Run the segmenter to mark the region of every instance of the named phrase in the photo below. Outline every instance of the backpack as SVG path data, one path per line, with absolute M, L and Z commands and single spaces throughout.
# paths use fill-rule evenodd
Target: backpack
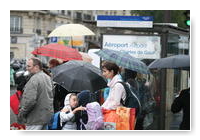
M 92 94 L 89 90 L 85 90 L 81 91 L 79 94 L 78 92 L 77 98 L 78 96 L 79 106 L 87 107 L 86 106 L 87 104 L 93 101 L 92 96 L 93 92 Z M 85 110 L 83 111 L 78 111 L 75 115 L 77 127 L 77 130 L 86 130 L 85 126 L 80 122 L 80 120 L 84 123 L 86 124 L 88 122 L 88 118 L 87 111 Z
M 101 107 L 98 102 L 91 102 L 93 103 L 89 103 L 86 105 L 86 109 L 88 116 L 88 121 L 85 125 L 82 121 L 82 120 L 79 121 L 85 126 L 86 130 L 99 130 L 103 129 L 104 125 L 103 117 L 101 109 Z
M 93 102 L 97 101 L 99 99 L 98 94 L 99 93 L 93 93 L 88 90 L 84 90 L 80 92 L 80 94 L 79 92 L 77 96 L 79 101 L 79 106 L 87 107 L 86 106 L 87 104 Z M 75 115 L 77 127 L 77 130 L 86 130 L 85 126 L 82 124 L 84 123 L 86 124 L 88 121 L 88 115 L 86 110 L 82 111 L 78 111 Z M 80 120 L 83 122 L 83 123 L 80 122 Z
M 47 125 L 47 130 L 61 130 L 63 125 L 61 127 L 60 117 L 60 111 L 59 111 L 54 114 L 52 116 L 48 124 Z
M 125 82 L 119 82 L 117 83 L 121 83 L 123 86 L 126 92 L 126 97 L 124 101 L 122 99 L 121 101 L 122 105 L 129 108 L 136 108 L 136 111 L 137 115 L 140 114 L 141 110 L 141 105 L 140 101 L 138 97 L 133 90 L 133 89 L 130 85 L 129 83 Z

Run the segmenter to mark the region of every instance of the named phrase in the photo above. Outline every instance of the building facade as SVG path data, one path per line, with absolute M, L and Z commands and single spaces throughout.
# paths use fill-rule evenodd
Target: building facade
M 85 43 L 86 45 L 84 50 L 82 47 L 82 51 L 87 51 L 90 46 L 96 48 L 94 47 L 99 47 L 100 43 L 100 39 L 101 33 L 107 32 L 107 28 L 97 28 L 94 23 L 96 15 L 130 15 L 130 10 L 22 10 L 24 11 L 16 10 L 11 10 L 10 13 L 10 56 L 18 59 L 25 59 L 31 56 L 31 52 L 37 47 L 48 43 L 48 36 L 52 30 L 59 26 L 63 24 L 76 23 L 84 24 L 84 25 L 92 30 L 96 35 L 92 36 L 85 37 Z

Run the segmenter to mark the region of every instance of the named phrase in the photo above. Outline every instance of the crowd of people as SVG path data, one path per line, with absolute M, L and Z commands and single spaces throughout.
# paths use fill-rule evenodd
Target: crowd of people
M 52 76 L 51 69 L 61 64 L 57 59 L 52 59 L 49 61 L 48 70 L 43 69 L 41 61 L 37 58 L 33 57 L 28 60 L 27 65 L 27 69 L 31 75 L 20 85 L 20 89 L 23 93 L 22 97 L 20 101 L 19 110 L 17 117 L 20 124 L 24 124 L 26 126 L 26 130 L 43 130 L 47 129 L 47 125 L 55 112 L 60 111 L 60 120 L 62 124 L 62 130 L 75 130 L 86 129 L 85 127 L 81 128 L 80 117 L 84 117 L 82 119 L 86 124 L 87 120 L 86 103 L 91 102 L 89 99 L 88 94 L 92 94 L 88 91 L 83 91 L 79 93 L 71 93 L 58 84 L 53 83 L 51 76 Z M 145 118 L 148 114 L 154 111 L 149 112 L 145 110 L 145 106 L 152 106 L 152 108 L 155 106 L 155 102 L 148 86 L 145 85 L 146 81 L 136 79 L 137 76 L 137 72 L 125 69 L 123 69 L 123 73 L 121 72 L 121 68 L 114 63 L 107 61 L 103 61 L 101 66 L 102 74 L 108 81 L 107 85 L 108 87 L 101 91 L 102 97 L 104 100 L 103 102 L 96 98 L 92 101 L 96 101 L 100 103 L 102 109 L 112 110 L 116 110 L 118 107 L 123 106 L 123 102 L 126 98 L 126 90 L 121 82 L 128 82 L 140 101 L 142 106 L 139 114 L 137 109 L 137 120 L 135 125 L 135 129 L 139 130 L 146 129 Z M 172 109 L 173 112 L 180 110 L 175 107 L 174 102 Z M 148 102 L 153 103 L 147 105 Z M 97 91 L 96 94 L 100 94 Z M 85 100 L 81 100 L 82 97 Z M 153 115 L 151 115 L 152 119 L 153 119 Z

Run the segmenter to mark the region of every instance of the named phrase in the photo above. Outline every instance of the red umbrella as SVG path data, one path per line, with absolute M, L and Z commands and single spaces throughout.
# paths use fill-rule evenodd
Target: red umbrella
M 54 44 L 50 44 L 42 46 L 39 47 L 32 52 L 32 54 L 37 55 L 47 56 L 50 57 L 59 58 L 65 61 L 72 60 L 82 60 L 82 57 L 77 50 L 60 44 L 52 43 Z

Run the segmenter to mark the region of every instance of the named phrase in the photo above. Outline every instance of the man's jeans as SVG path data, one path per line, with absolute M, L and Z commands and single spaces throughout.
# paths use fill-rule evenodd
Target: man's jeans
M 28 125 L 27 127 L 26 125 L 26 130 L 46 130 L 46 126 L 48 125 Z

